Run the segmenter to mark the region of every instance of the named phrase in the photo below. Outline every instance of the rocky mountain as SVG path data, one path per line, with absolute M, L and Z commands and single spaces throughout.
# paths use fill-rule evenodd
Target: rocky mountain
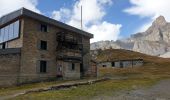
M 107 49 L 111 48 L 116 49 L 122 49 L 131 50 L 139 52 L 150 55 L 157 56 L 166 57 L 170 57 L 170 23 L 166 22 L 165 18 L 162 16 L 161 16 L 157 18 L 148 29 L 144 32 L 138 33 L 133 35 L 132 34 L 130 38 L 121 40 L 113 41 L 104 41 L 96 42 L 91 44 L 91 50 L 102 49 Z

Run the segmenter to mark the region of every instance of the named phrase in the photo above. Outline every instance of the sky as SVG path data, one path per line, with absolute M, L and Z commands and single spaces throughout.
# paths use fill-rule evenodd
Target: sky
M 82 19 L 83 25 L 82 29 L 95 35 L 93 39 L 91 39 L 91 43 L 94 42 L 106 40 L 111 40 L 115 41 L 119 39 L 126 38 L 130 37 L 130 35 L 140 32 L 142 32 L 146 30 L 152 23 L 155 19 L 161 15 L 164 16 L 167 21 L 170 21 L 170 15 L 169 11 L 170 7 L 170 0 L 0 0 L 0 17 L 15 10 L 22 8 L 20 7 L 24 7 L 26 8 L 54 19 L 75 27 L 81 29 L 81 5 L 82 7 Z

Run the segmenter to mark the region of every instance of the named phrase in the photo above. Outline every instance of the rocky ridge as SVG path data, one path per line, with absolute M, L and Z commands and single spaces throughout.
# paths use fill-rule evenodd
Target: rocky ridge
M 104 41 L 96 42 L 91 44 L 91 50 L 102 49 L 107 49 L 111 48 L 116 49 L 122 49 L 131 50 L 142 53 L 154 56 L 169 57 L 170 57 L 169 53 L 167 52 L 170 52 L 170 23 L 167 22 L 163 16 L 159 16 L 145 32 L 143 32 L 131 35 L 131 37 L 126 39 L 114 41 Z M 165 56 L 160 56 L 163 55 Z M 169 55 L 166 55 L 167 54 Z

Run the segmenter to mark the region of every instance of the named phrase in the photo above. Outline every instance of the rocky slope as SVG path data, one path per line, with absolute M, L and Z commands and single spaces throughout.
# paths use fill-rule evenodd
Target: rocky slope
M 102 41 L 94 43 L 91 44 L 91 50 L 102 49 L 107 49 L 111 48 L 118 49 L 124 49 L 131 50 L 143 53 L 150 55 L 157 56 L 166 57 L 170 57 L 169 53 L 167 52 L 170 52 L 170 23 L 166 22 L 165 18 L 162 16 L 161 16 L 157 18 L 152 24 L 145 32 L 139 33 L 133 35 L 132 34 L 130 38 L 122 40 L 114 41 Z

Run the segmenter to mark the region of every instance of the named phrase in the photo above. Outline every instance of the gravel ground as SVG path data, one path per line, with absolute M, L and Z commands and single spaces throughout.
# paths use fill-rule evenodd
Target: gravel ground
M 113 96 L 107 97 L 106 96 L 93 98 L 93 100 L 170 100 L 170 80 L 165 80 L 161 81 L 157 84 L 147 89 L 138 89 L 130 91 L 125 91 L 118 93 L 117 94 Z

